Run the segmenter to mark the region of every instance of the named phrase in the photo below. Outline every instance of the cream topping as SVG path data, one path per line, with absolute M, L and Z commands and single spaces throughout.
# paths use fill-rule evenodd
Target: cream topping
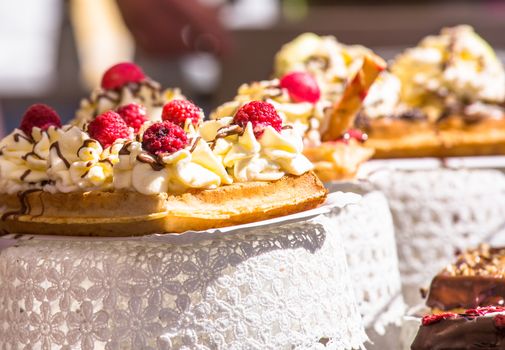
M 347 82 L 361 67 L 363 57 L 373 52 L 369 49 L 359 45 L 345 45 L 339 42 L 332 36 L 321 36 L 311 33 L 305 33 L 284 45 L 275 57 L 275 75 L 280 77 L 287 73 L 295 71 L 307 71 L 316 77 L 322 93 L 322 99 L 334 102 L 338 102 L 344 92 Z M 394 114 L 398 103 L 400 91 L 400 81 L 387 72 L 383 72 L 372 86 L 364 102 L 364 113 L 371 118 L 376 118 L 384 116 L 389 116 Z M 317 146 L 317 135 L 312 135 L 310 145 Z M 327 124 L 324 120 L 319 126 L 320 132 L 324 132 Z
M 363 110 L 366 116 L 370 118 L 375 118 L 386 117 L 394 115 L 399 103 L 401 86 L 400 80 L 396 76 L 386 71 L 380 73 L 377 79 L 371 87 L 363 103 Z
M 49 167 L 47 172 L 53 184 L 48 186 L 47 190 L 53 192 L 63 192 L 65 193 L 77 191 L 104 190 L 110 189 L 112 185 L 113 166 L 118 160 L 118 154 L 121 144 L 117 143 L 107 148 L 103 149 L 99 142 L 89 137 L 89 135 L 78 128 L 73 126 L 66 126 L 58 131 L 59 136 L 58 141 L 51 144 L 48 160 Z
M 314 104 L 307 102 L 296 102 L 291 99 L 288 92 L 280 87 L 280 83 L 278 79 L 269 80 L 254 82 L 250 84 L 244 84 L 239 87 L 237 95 L 234 100 L 223 104 L 216 109 L 210 116 L 211 119 L 218 119 L 229 116 L 234 115 L 241 106 L 253 100 L 263 100 L 272 104 L 285 124 L 290 124 L 296 132 L 304 137 L 311 144 L 319 144 L 324 127 L 327 123 L 327 112 L 331 107 L 331 102 L 323 98 Z
M 40 128 L 34 127 L 30 137 L 25 134 L 22 130 L 16 129 L 0 142 L 0 191 L 6 193 L 14 193 L 34 188 L 42 188 L 49 180 L 47 172 L 47 160 L 49 153 L 50 144 L 58 139 L 57 129 L 51 126 L 47 131 L 42 131 Z
M 404 102 L 413 107 L 422 107 L 435 108 L 439 115 L 444 107 L 444 98 L 448 95 L 454 96 L 461 101 L 499 103 L 505 101 L 505 72 L 501 63 L 490 46 L 468 26 L 458 26 L 450 28 L 444 28 L 439 35 L 428 36 L 421 41 L 417 47 L 409 49 L 397 57 L 392 67 L 392 72 L 400 79 L 402 84 L 401 97 Z
M 150 120 L 157 121 L 161 121 L 161 114 L 163 105 L 173 99 L 185 99 L 179 89 L 168 89 L 162 92 L 160 85 L 152 80 L 147 79 L 139 83 L 131 83 L 124 86 L 118 90 L 106 90 L 99 88 L 93 91 L 88 99 L 83 99 L 77 112 L 72 124 L 82 127 L 98 115 L 109 110 L 113 110 L 130 103 L 137 103 L 143 105 L 147 111 L 147 116 Z
M 221 185 L 233 183 L 219 159 L 215 157 L 207 143 L 201 139 L 197 139 L 192 151 L 185 149 L 161 157 L 152 155 L 142 150 L 142 144 L 136 141 L 123 144 L 119 154 L 119 161 L 114 167 L 114 188 L 119 189 L 133 189 L 144 194 L 154 194 L 162 192 L 177 193 L 183 192 L 189 188 L 215 188 Z
M 287 174 L 300 175 L 312 169 L 312 165 L 302 153 L 303 145 L 300 135 L 292 129 L 284 129 L 278 132 L 271 127 L 267 127 L 259 139 L 255 137 L 251 123 L 248 123 L 244 130 L 232 129 L 232 117 L 205 122 L 201 128 L 201 136 L 208 141 L 215 141 L 214 154 L 221 158 L 224 166 L 237 182 L 258 181 L 271 181 L 276 180 Z M 225 132 L 227 129 L 233 131 L 228 133 L 220 134 L 220 132 Z

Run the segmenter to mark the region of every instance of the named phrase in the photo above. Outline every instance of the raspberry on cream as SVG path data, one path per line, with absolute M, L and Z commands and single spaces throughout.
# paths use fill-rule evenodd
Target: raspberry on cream
M 139 104 L 145 107 L 147 112 L 146 117 L 150 120 L 157 121 L 161 121 L 162 108 L 165 103 L 174 99 L 185 99 L 179 89 L 170 89 L 162 90 L 160 84 L 144 75 L 139 67 L 129 63 L 125 66 L 121 66 L 119 70 L 115 69 L 111 73 L 109 69 L 104 75 L 104 82 L 102 82 L 102 86 L 92 91 L 90 97 L 82 100 L 80 106 L 74 118 L 71 123 L 80 127 L 82 127 L 91 121 L 97 116 L 110 110 L 115 110 L 123 106 L 133 103 Z

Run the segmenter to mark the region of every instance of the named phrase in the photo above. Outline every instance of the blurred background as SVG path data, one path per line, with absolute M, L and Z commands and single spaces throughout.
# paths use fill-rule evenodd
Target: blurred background
M 274 55 L 281 45 L 303 32 L 310 31 L 320 34 L 332 34 L 345 44 L 360 44 L 370 47 L 388 60 L 406 47 L 413 46 L 425 35 L 438 32 L 441 27 L 459 24 L 471 24 L 502 55 L 501 49 L 505 49 L 505 1 L 498 0 L 452 1 L 415 1 L 373 0 L 365 1 L 297 0 L 18 0 L 0 0 L 0 130 L 2 134 L 17 126 L 24 111 L 30 104 L 37 102 L 47 103 L 57 110 L 65 121 L 71 119 L 82 98 L 99 85 L 102 72 L 111 65 L 119 61 L 131 60 L 141 65 L 146 73 L 165 87 L 181 87 L 184 94 L 201 106 L 208 113 L 213 107 L 233 97 L 238 86 L 244 82 L 269 78 L 271 73 Z

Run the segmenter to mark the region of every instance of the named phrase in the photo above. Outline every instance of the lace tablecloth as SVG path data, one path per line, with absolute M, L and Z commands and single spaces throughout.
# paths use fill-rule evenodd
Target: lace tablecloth
M 452 169 L 441 167 L 434 167 L 430 169 L 411 170 L 407 169 L 385 169 L 376 171 L 369 178 L 374 187 L 384 192 L 388 198 L 394 220 L 403 286 L 404 297 L 409 306 L 414 306 L 423 302 L 420 295 L 420 287 L 427 287 L 436 273 L 453 260 L 455 251 L 473 247 L 482 242 L 489 242 L 505 245 L 505 176 L 500 170 L 482 169 Z
M 354 295 L 341 236 L 322 215 L 308 220 L 254 228 L 231 235 L 184 244 L 158 242 L 105 240 L 22 240 L 0 252 L 0 336 L 3 348 L 50 349 L 333 349 L 361 348 L 366 338 Z
M 381 192 L 372 190 L 367 185 L 347 183 L 331 183 L 326 185 L 331 191 L 336 190 L 350 191 L 361 194 L 362 198 L 359 203 L 347 206 L 341 210 L 337 208 L 331 212 L 330 218 L 342 235 L 345 243 L 348 262 L 360 311 L 364 321 L 367 333 L 378 334 L 378 338 L 385 335 L 386 327 L 392 325 L 400 326 L 405 310 L 405 306 L 401 292 L 401 283 L 393 223 L 387 200 Z M 374 346 L 367 344 L 367 348 L 384 349 L 377 339 Z

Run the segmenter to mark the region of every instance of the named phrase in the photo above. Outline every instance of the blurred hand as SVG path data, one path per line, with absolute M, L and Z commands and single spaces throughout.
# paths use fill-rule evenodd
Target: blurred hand
M 218 8 L 203 5 L 197 0 L 116 0 L 126 25 L 131 32 L 138 46 L 150 54 L 157 55 L 178 55 L 189 52 L 208 52 L 223 56 L 230 48 L 230 35 L 221 24 L 218 17 Z

